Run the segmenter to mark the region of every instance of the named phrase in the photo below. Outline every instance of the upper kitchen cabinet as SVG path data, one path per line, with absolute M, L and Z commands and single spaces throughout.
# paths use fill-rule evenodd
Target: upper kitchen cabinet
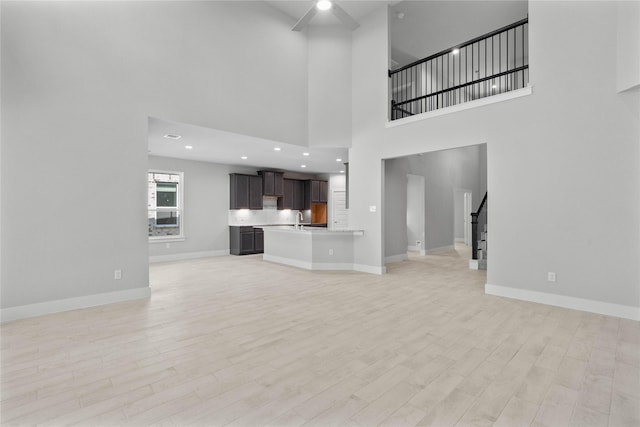
M 305 193 L 306 199 L 305 206 L 308 210 L 310 208 L 312 203 L 327 203 L 328 197 L 328 181 L 312 180 L 306 180 L 305 183 Z
M 239 174 L 232 173 L 230 176 L 230 209 L 262 209 L 262 176 Z
M 284 191 L 283 174 L 282 172 L 266 171 L 260 171 L 258 172 L 262 177 L 262 191 L 264 196 L 274 196 L 279 197 L 283 196 Z
M 278 209 L 305 210 L 305 181 L 293 179 L 288 179 L 284 178 L 283 183 L 284 192 L 283 197 L 278 199 Z

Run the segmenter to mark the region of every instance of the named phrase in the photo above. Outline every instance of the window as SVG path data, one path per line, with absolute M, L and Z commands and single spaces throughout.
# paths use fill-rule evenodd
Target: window
M 150 240 L 183 239 L 182 209 L 183 179 L 183 173 L 151 171 L 148 174 L 148 235 Z

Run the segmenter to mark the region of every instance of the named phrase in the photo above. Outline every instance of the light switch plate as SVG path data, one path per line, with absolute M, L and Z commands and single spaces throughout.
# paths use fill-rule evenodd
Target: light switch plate
M 370 207 L 369 205 L 369 212 L 375 212 L 377 211 L 377 207 L 375 205 L 371 205 Z

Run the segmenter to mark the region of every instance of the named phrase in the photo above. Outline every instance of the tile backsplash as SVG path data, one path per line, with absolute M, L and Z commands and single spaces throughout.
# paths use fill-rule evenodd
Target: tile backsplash
M 263 197 L 263 210 L 250 210 L 246 209 L 236 210 L 229 210 L 228 225 L 256 225 L 279 224 L 291 224 L 295 223 L 295 216 L 298 211 L 294 210 L 277 210 L 277 199 L 274 197 Z M 303 222 L 307 223 L 311 221 L 311 210 L 303 210 L 304 219 Z

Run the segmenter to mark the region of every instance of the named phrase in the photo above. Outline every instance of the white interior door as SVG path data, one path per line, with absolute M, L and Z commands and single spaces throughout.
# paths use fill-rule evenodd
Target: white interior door
M 407 174 L 407 193 L 406 216 L 407 244 L 407 250 L 420 252 L 423 256 L 425 253 L 425 198 L 425 177 L 420 175 Z
M 348 226 L 348 211 L 346 208 L 346 191 L 342 190 L 337 190 L 332 192 L 332 203 L 333 209 L 332 222 L 333 220 L 332 227 L 334 229 L 346 229 Z
M 471 246 L 471 224 L 472 202 L 472 192 L 465 192 L 464 195 L 464 242 L 466 246 Z

